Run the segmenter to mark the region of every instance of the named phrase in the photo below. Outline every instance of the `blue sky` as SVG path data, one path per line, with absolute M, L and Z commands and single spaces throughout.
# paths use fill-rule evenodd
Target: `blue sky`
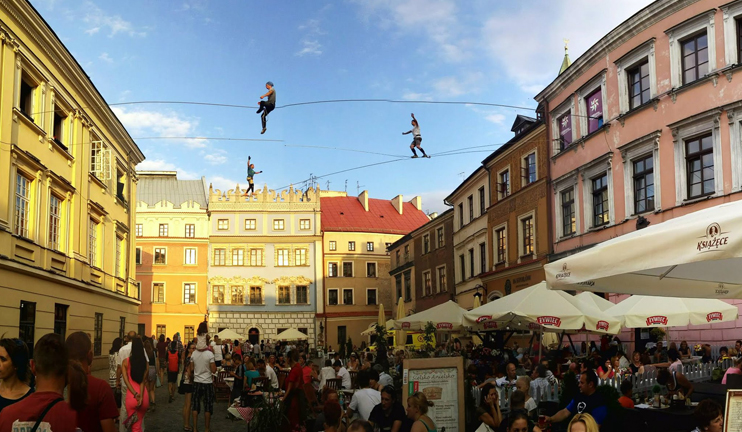
M 192 101 L 256 106 L 268 80 L 275 82 L 278 104 L 334 99 L 382 99 L 487 102 L 536 108 L 532 97 L 554 78 L 563 58 L 563 39 L 570 39 L 570 56 L 575 59 L 602 36 L 651 1 L 647 0 L 624 0 L 619 9 L 609 0 L 541 0 L 525 1 L 463 0 L 359 0 L 317 1 L 124 1 L 35 0 L 31 1 L 89 75 L 108 103 L 154 100 Z M 205 178 L 217 188 L 226 189 L 245 184 L 245 159 L 251 155 L 258 171 L 256 186 L 274 188 L 303 183 L 312 173 L 316 176 L 392 159 L 388 156 L 296 146 L 324 146 L 410 157 L 409 143 L 410 113 L 414 112 L 421 125 L 424 149 L 431 154 L 486 145 L 489 152 L 512 137 L 510 127 L 517 114 L 534 115 L 532 111 L 465 105 L 342 103 L 279 108 L 270 115 L 267 134 L 260 136 L 260 117 L 251 109 L 174 105 L 128 105 L 113 108 L 134 138 L 184 136 L 269 139 L 283 142 L 252 142 L 168 139 L 136 141 L 148 159 L 137 168 L 177 170 L 180 178 Z M 480 152 L 388 163 L 319 179 L 322 189 L 345 190 L 355 195 L 358 184 L 375 198 L 422 195 L 425 210 L 444 211 L 443 200 L 489 153 Z

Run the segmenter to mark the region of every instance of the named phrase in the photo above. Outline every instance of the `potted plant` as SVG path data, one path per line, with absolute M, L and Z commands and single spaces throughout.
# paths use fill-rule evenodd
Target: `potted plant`
M 655 384 L 652 390 L 653 394 L 653 404 L 654 406 L 659 408 L 660 406 L 660 398 L 661 388 L 659 384 Z

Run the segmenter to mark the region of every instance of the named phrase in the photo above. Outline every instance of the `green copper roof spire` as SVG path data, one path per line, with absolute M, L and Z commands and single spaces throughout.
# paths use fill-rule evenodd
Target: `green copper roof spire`
M 568 39 L 564 39 L 565 46 L 564 47 L 565 52 L 563 61 L 559 71 L 559 75 L 560 75 L 571 65 L 571 61 L 568 54 L 568 44 L 569 40 Z

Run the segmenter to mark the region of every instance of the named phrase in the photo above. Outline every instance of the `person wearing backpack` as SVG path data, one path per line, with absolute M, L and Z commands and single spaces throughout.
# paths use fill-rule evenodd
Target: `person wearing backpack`
M 177 385 L 177 380 L 179 372 L 180 360 L 177 343 L 176 341 L 171 341 L 167 355 L 167 367 L 169 398 L 169 403 L 172 403 Z

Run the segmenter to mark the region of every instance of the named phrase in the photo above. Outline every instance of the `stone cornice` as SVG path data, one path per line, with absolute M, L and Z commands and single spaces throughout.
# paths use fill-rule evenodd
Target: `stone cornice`
M 272 283 L 279 286 L 304 285 L 308 285 L 313 284 L 311 280 L 302 275 L 298 276 L 282 276 L 273 280 Z
M 210 285 L 219 285 L 242 286 L 262 286 L 269 283 L 270 285 L 271 281 L 263 277 L 259 276 L 253 276 L 249 278 L 245 278 L 240 276 L 229 277 L 231 278 L 220 276 L 216 276 L 208 279 Z

